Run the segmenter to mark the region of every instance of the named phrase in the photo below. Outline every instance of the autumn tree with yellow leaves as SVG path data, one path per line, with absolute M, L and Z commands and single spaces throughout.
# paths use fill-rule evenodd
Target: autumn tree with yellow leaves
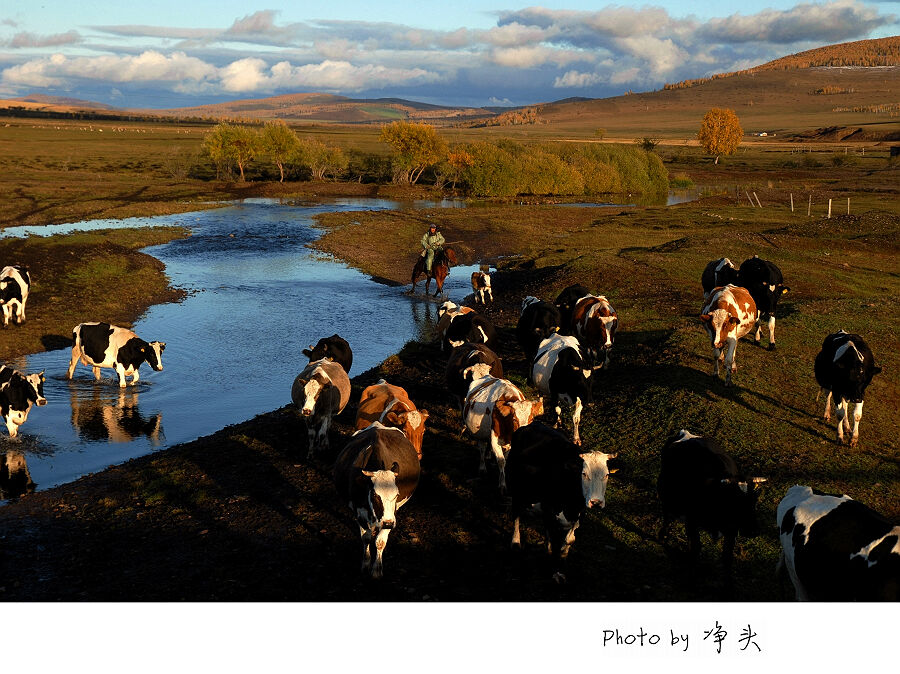
M 720 155 L 729 155 L 734 153 L 740 144 L 744 133 L 737 116 L 732 109 L 712 108 L 706 114 L 703 119 L 697 136 L 701 146 L 710 154 L 715 155 L 715 163 L 717 164 Z

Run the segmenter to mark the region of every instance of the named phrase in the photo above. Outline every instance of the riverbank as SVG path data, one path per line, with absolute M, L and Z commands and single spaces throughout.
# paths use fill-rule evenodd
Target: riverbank
M 494 278 L 495 304 L 483 311 L 498 326 L 506 375 L 526 391 L 527 366 L 513 334 L 522 296 L 531 294 L 548 299 L 575 281 L 607 295 L 619 311 L 621 325 L 610 370 L 597 377 L 597 402 L 585 412 L 581 430 L 587 446 L 620 451 L 620 468 L 610 481 L 607 509 L 586 517 L 569 560 L 569 585 L 560 587 L 549 581 L 538 521 L 528 521 L 524 554 L 510 554 L 507 503 L 497 494 L 495 468 L 479 478 L 474 443 L 459 434 L 459 411 L 442 384 L 446 357 L 435 342 L 413 342 L 375 368 L 354 378 L 351 402 L 332 430 L 332 453 L 307 462 L 302 422 L 288 406 L 184 445 L 123 464 L 57 489 L 31 494 L 0 510 L 0 599 L 11 601 L 57 600 L 534 601 L 777 601 L 791 598 L 772 575 L 779 549 L 773 526 L 775 505 L 788 487 L 798 482 L 849 494 L 896 520 L 900 517 L 900 428 L 893 412 L 900 397 L 896 377 L 878 377 L 869 389 L 859 448 L 836 448 L 833 427 L 822 422 L 809 369 L 826 330 L 841 328 L 864 333 L 886 373 L 898 371 L 899 217 L 879 211 L 822 222 L 781 211 L 752 209 L 718 198 L 668 209 L 594 209 L 555 207 L 451 209 L 399 214 L 362 212 L 319 221 L 327 233 L 315 244 L 372 274 L 405 282 L 417 239 L 430 219 L 439 219 L 450 242 L 458 239 L 471 248 L 472 261 L 493 258 L 502 269 Z M 386 578 L 379 584 L 358 576 L 358 532 L 331 484 L 330 463 L 350 432 L 360 391 L 381 377 L 406 388 L 415 402 L 429 411 L 420 488 L 402 511 L 385 554 Z M 659 448 L 667 435 L 682 428 L 714 434 L 749 472 L 770 478 L 759 506 L 762 534 L 740 540 L 733 591 L 726 592 L 713 542 L 705 536 L 700 577 L 690 574 L 680 527 L 670 547 L 655 541 L 659 520 L 655 489 Z M 733 390 L 710 378 L 709 346 L 695 320 L 700 303 L 699 274 L 706 262 L 725 253 L 738 261 L 757 253 L 780 264 L 792 288 L 779 313 L 779 351 L 770 352 L 743 341 Z

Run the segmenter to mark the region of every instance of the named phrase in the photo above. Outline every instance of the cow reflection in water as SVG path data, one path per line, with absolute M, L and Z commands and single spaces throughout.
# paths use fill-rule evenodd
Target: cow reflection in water
M 162 416 L 161 412 L 148 416 L 142 415 L 138 407 L 138 391 L 131 389 L 119 390 L 117 397 L 110 398 L 107 391 L 93 387 L 87 389 L 72 382 L 70 387 L 72 410 L 72 425 L 81 439 L 91 441 L 130 442 L 145 435 L 153 445 L 158 445 L 165 440 L 161 422 Z
M 24 454 L 15 450 L 8 450 L 4 455 L 0 454 L 0 499 L 12 499 L 34 491 L 36 486 L 31 477 Z

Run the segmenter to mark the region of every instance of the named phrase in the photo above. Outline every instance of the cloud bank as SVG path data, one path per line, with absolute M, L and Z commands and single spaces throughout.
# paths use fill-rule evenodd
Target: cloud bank
M 787 10 L 768 9 L 752 14 L 734 14 L 701 21 L 693 16 L 677 17 L 659 6 L 627 7 L 612 5 L 591 12 L 534 7 L 496 12 L 496 25 L 486 29 L 431 30 L 394 23 L 358 21 L 280 22 L 278 13 L 267 9 L 232 19 L 226 28 L 187 28 L 175 26 L 108 25 L 76 28 L 60 34 L 42 35 L 16 21 L 0 18 L 0 94 L 82 92 L 83 96 L 146 108 L 183 99 L 183 105 L 233 98 L 317 90 L 363 97 L 396 96 L 459 105 L 524 104 L 576 95 L 601 96 L 660 87 L 665 83 L 738 69 L 825 44 L 861 39 L 897 26 L 898 17 L 860 0 L 838 0 L 822 4 L 804 3 Z

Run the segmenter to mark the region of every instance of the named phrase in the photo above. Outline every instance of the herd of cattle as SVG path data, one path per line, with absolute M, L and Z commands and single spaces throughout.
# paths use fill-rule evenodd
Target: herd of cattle
M 471 308 L 446 302 L 439 309 L 438 331 L 442 350 L 448 351 L 445 384 L 458 403 L 464 426 L 476 442 L 481 473 L 486 471 L 485 456 L 494 455 L 501 493 L 511 498 L 512 546 L 521 546 L 520 516 L 539 504 L 556 581 L 565 581 L 562 565 L 586 509 L 605 507 L 607 485 L 616 454 L 583 449 L 579 429 L 582 412 L 592 401 L 592 382 L 598 370 L 608 369 L 619 319 L 610 301 L 577 284 L 566 288 L 552 303 L 531 296 L 524 298 L 515 332 L 530 365 L 528 379 L 541 395 L 530 400 L 504 374 L 494 326 Z M 785 567 L 801 600 L 900 599 L 900 527 L 847 496 L 832 496 L 798 484 L 778 503 L 777 518 L 782 547 L 781 566 Z M 412 496 L 418 483 L 427 410 L 417 408 L 404 389 L 382 380 L 363 390 L 357 410 L 355 431 L 334 461 L 333 476 L 338 493 L 349 505 L 360 528 L 363 570 L 378 578 L 383 574 L 382 555 L 399 510 Z M 748 477 L 714 439 L 683 430 L 664 444 L 657 487 L 664 517 L 658 539 L 663 540 L 673 519 L 683 518 L 693 558 L 700 554 L 700 530 L 723 536 L 722 560 L 730 572 L 736 536 L 753 531 L 760 477 Z M 702 275 L 704 303 L 700 318 L 713 348 L 716 377 L 724 360 L 726 384 L 730 386 L 738 340 L 754 328 L 759 343 L 763 315 L 768 316 L 769 349 L 775 349 L 775 315 L 779 298 L 788 291 L 778 267 L 755 256 L 736 268 L 726 257 L 709 263 Z M 309 458 L 328 449 L 330 425 L 350 402 L 352 348 L 337 334 L 302 352 L 310 361 L 292 384 L 291 398 L 307 428 Z M 879 371 L 863 338 L 841 331 L 827 336 L 815 361 L 815 377 L 826 397 L 824 418 L 829 419 L 832 398 L 837 410 L 839 443 L 849 431 L 851 446 L 856 445 L 865 389 Z M 69 380 L 80 360 L 100 380 L 100 368 L 114 368 L 121 388 L 137 382 L 142 362 L 159 371 L 165 342 L 146 342 L 130 330 L 103 323 L 83 323 L 74 328 Z M 0 365 L 0 409 L 13 438 L 33 405 L 44 405 L 43 373 L 28 375 Z M 31 280 L 26 267 L 7 266 L 0 273 L 0 299 L 6 327 L 11 317 L 22 324 Z M 493 300 L 489 275 L 478 271 L 471 276 L 476 305 Z M 573 435 L 570 439 L 561 429 L 563 405 L 571 410 Z M 553 426 L 537 421 L 547 406 Z M 847 411 L 854 406 L 852 433 Z

